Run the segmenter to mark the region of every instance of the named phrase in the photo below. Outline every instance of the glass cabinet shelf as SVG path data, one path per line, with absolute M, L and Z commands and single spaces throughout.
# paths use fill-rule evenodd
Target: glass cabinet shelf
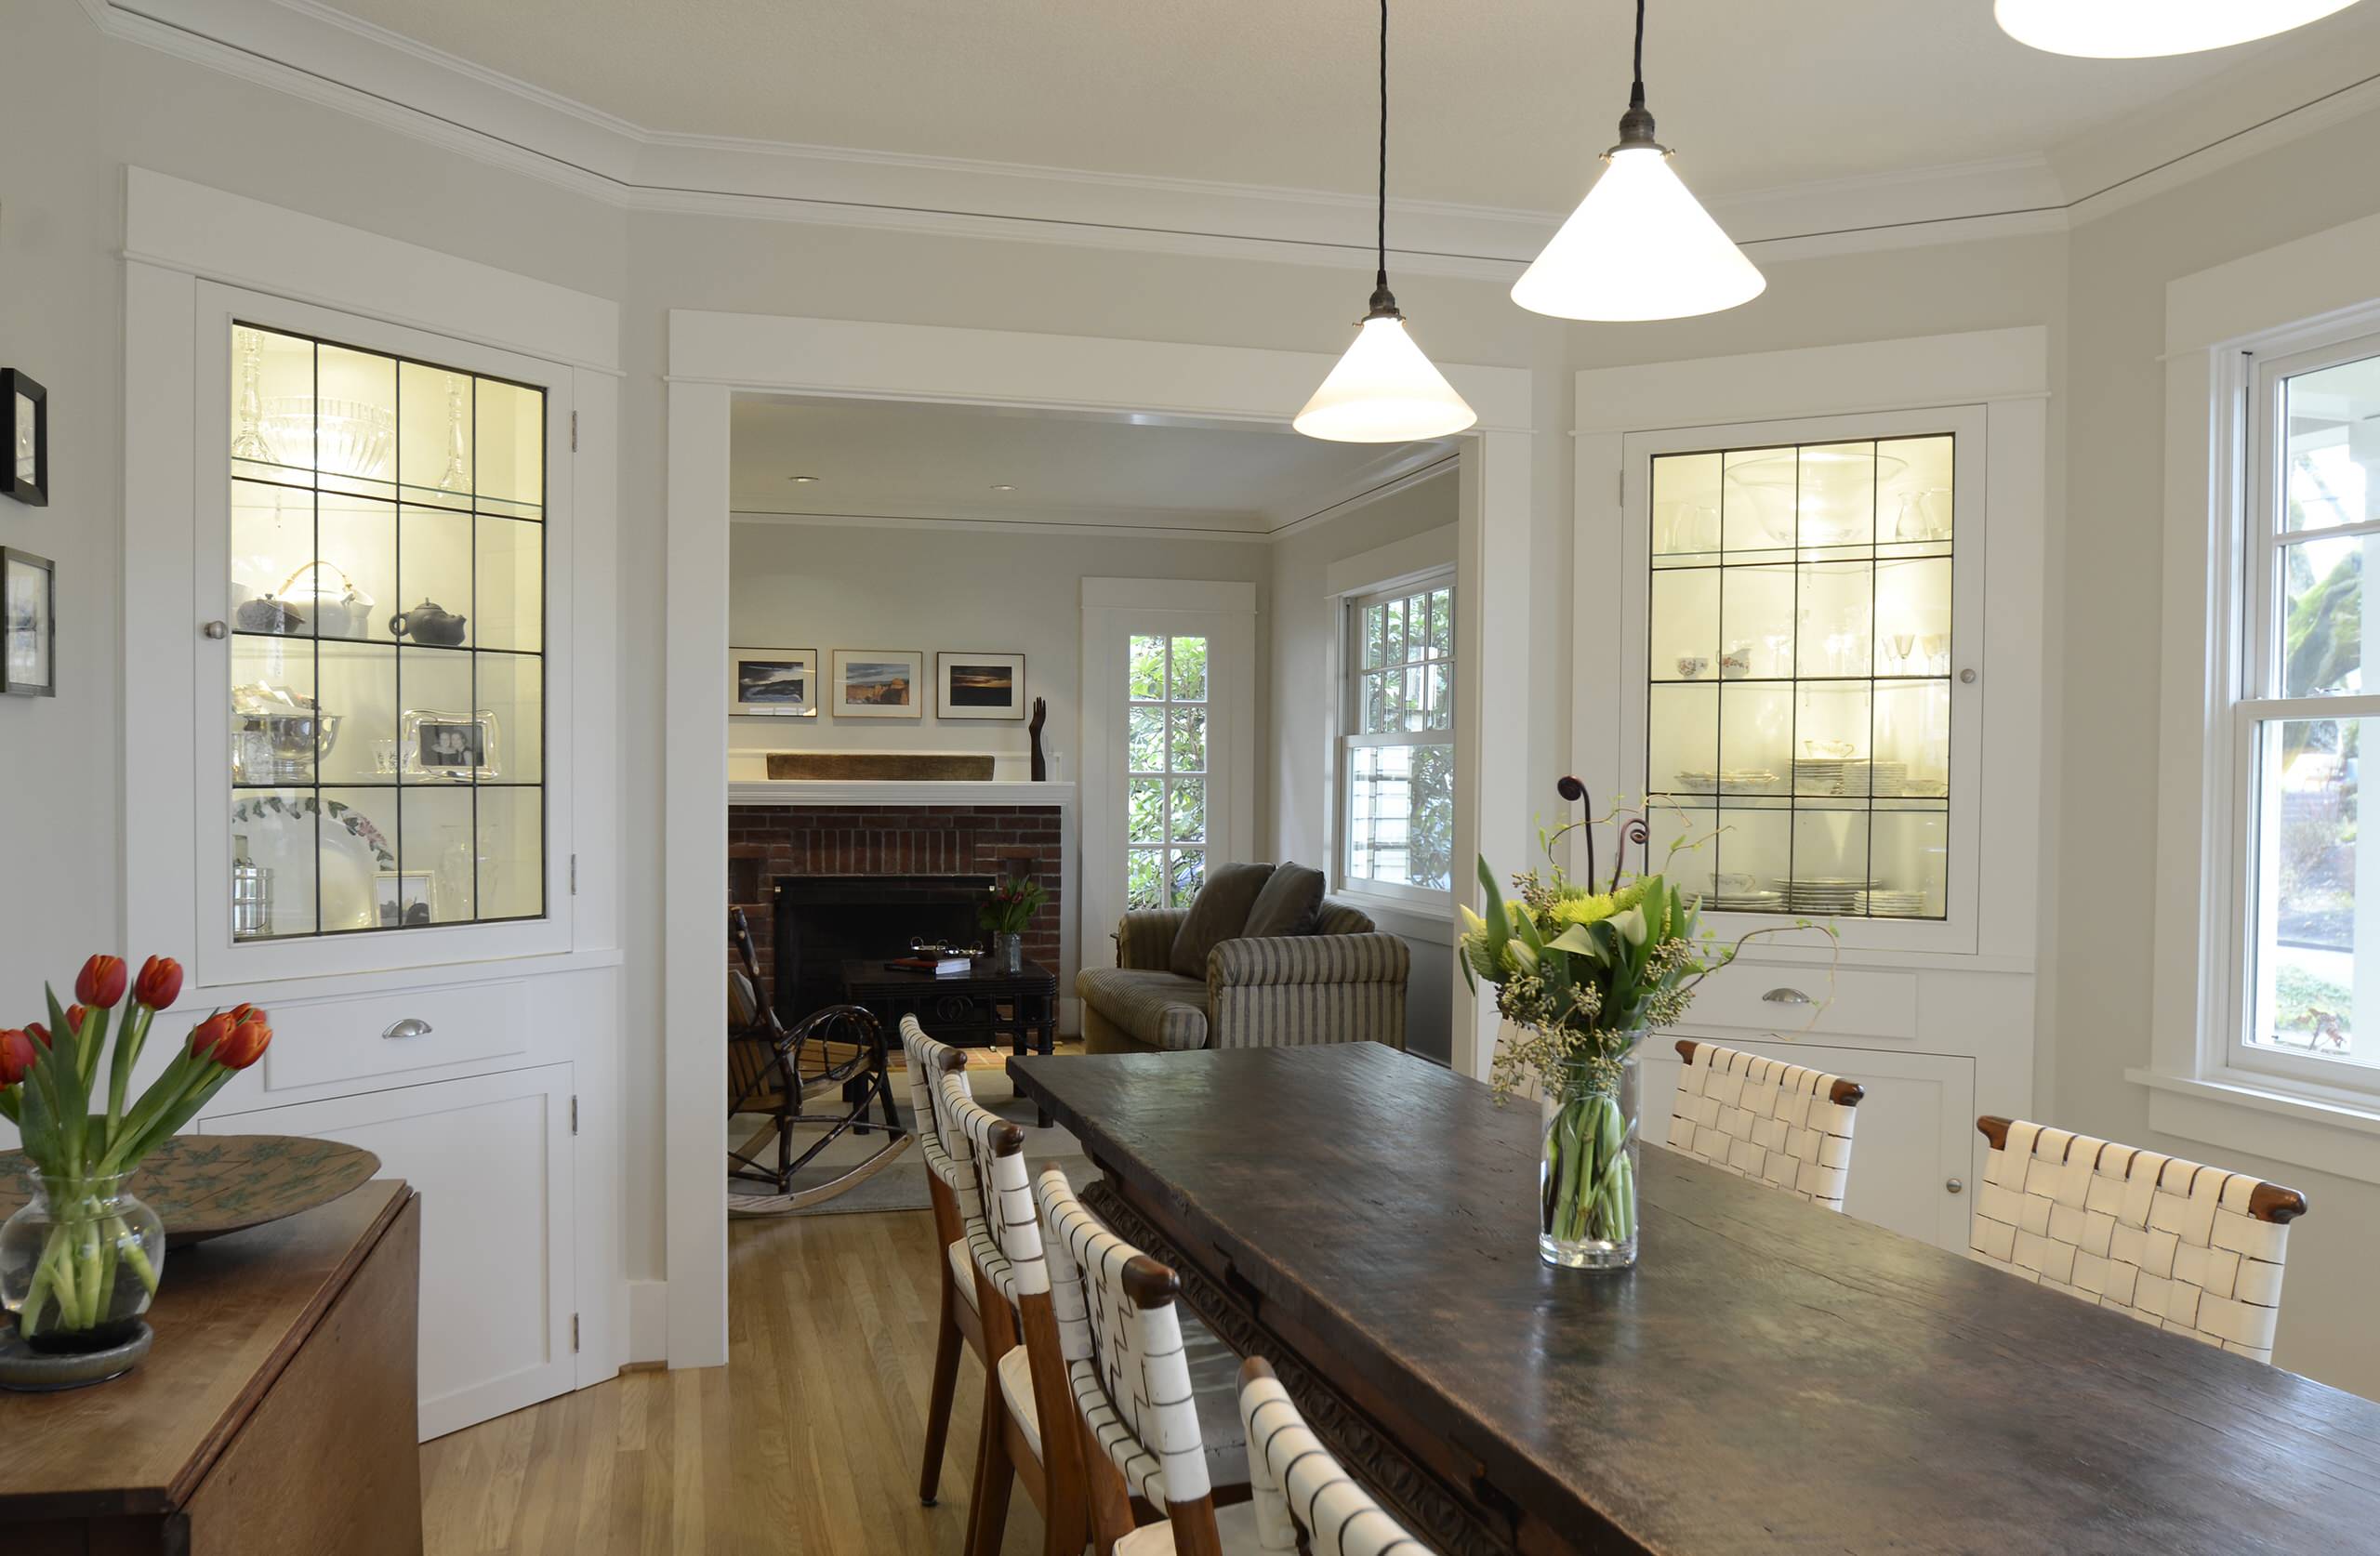
M 1944 435 L 1659 454 L 1652 457 L 1644 781 L 1659 856 L 1673 839 L 1697 845 L 1673 857 L 1671 872 L 1713 910 L 1810 916 L 1940 920 L 1947 914 L 1951 726 L 1955 438 Z

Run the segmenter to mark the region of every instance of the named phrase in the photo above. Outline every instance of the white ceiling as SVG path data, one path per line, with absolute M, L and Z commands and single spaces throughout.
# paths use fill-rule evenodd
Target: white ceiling
M 1448 444 L 1419 444 L 1395 448 L 1320 442 L 1282 431 L 1179 426 L 1044 413 L 890 402 L 863 402 L 738 398 L 733 409 L 731 504 L 739 517 L 811 515 L 1265 532 L 1451 451 Z M 796 484 L 794 475 L 814 475 L 815 483 Z
M 1091 171 L 1350 192 L 1370 188 L 1376 12 L 1369 0 L 1190 0 L 1171 5 L 1030 0 L 328 0 L 328 7 L 654 131 Z M 1990 161 L 2036 158 L 2279 48 L 2315 54 L 2380 33 L 2380 5 L 2360 6 L 2278 41 L 2169 60 L 2075 60 L 2016 46 L 1991 22 L 1990 0 L 1660 0 L 1653 6 L 1646 58 L 1650 105 L 1694 187 L 1717 195 Z M 1571 204 L 1626 103 L 1626 0 L 1400 0 L 1392 16 L 1392 189 L 1405 198 L 1543 211 Z

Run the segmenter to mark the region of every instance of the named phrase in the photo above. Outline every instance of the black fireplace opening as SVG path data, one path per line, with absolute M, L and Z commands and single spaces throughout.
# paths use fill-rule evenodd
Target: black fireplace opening
M 988 936 L 980 927 L 977 909 L 995 880 L 990 875 L 780 876 L 773 879 L 773 902 L 775 1002 L 779 1017 L 789 1024 L 842 998 L 841 963 L 847 959 L 888 960 L 907 955 L 913 941 L 928 940 L 964 944 L 985 944 Z

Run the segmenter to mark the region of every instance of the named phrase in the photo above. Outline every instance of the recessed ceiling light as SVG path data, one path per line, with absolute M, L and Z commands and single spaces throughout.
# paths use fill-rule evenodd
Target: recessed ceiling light
M 1016 491 L 1016 487 L 1012 484 L 1000 483 L 990 486 L 992 491 L 1004 493 Z
M 2234 0 L 1996 0 L 1995 13 L 2002 29 L 2018 41 L 2050 53 L 2096 58 L 2139 58 L 2176 55 L 2225 47 L 2282 33 L 2347 8 L 2355 0 L 2260 0 L 2252 5 Z
M 807 484 L 817 483 L 821 479 L 813 475 L 799 474 L 789 478 L 792 482 L 799 484 Z

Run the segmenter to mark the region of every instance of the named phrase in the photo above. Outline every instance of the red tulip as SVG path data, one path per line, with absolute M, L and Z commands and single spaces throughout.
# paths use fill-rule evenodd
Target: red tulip
M 179 995 L 183 980 L 183 970 L 176 960 L 152 956 L 146 960 L 134 984 L 133 993 L 136 1002 L 155 1010 L 169 1008 Z
M 250 1003 L 243 1002 L 234 1006 L 229 1013 L 235 1025 L 250 1020 L 262 1020 L 266 1018 L 266 1012 Z
M 105 955 L 94 955 L 86 962 L 78 976 L 75 985 L 75 997 L 79 1003 L 102 1009 L 112 1009 L 123 997 L 126 990 L 127 971 L 126 964 L 121 957 Z
M 29 1023 L 24 1030 L 28 1036 L 38 1042 L 45 1048 L 50 1048 L 52 1044 L 51 1035 L 44 1022 L 34 1022 Z
M 245 1070 L 259 1058 L 271 1040 L 272 1031 L 259 1016 L 239 1023 L 229 1035 L 215 1046 L 212 1057 L 230 1071 Z
M 21 1081 L 36 1060 L 37 1052 L 33 1040 L 25 1030 L 0 1030 L 0 1088 L 13 1086 Z
M 188 1050 L 193 1057 L 205 1057 L 234 1032 L 236 1024 L 229 1013 L 218 1013 L 195 1025 L 188 1037 Z
M 75 1004 L 68 1007 L 66 1014 L 70 1031 L 79 1035 L 87 1012 L 82 1004 Z

